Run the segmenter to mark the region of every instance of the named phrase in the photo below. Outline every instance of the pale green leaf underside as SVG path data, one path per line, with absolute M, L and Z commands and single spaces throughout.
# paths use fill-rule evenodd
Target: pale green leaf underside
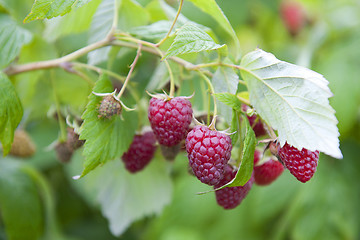
M 259 115 L 272 127 L 278 131 L 278 139 L 282 146 L 287 142 L 299 149 L 305 148 L 313 151 L 318 150 L 336 158 L 343 158 L 339 147 L 339 133 L 336 125 L 338 122 L 335 116 L 335 112 L 329 104 L 328 98 L 333 95 L 327 85 L 328 81 L 321 75 L 309 69 L 278 60 L 275 56 L 260 49 L 258 49 L 243 57 L 241 64 L 241 75 L 246 82 L 250 93 L 250 101 Z
M 215 0 L 188 0 L 203 11 L 208 14 L 216 20 L 219 24 L 231 37 L 234 43 L 235 47 L 236 53 L 234 54 L 235 56 L 240 53 L 240 44 L 235 32 L 230 23 L 224 14 L 221 9 L 217 4 Z
M 85 120 L 81 127 L 80 138 L 86 140 L 83 153 L 86 159 L 84 165 L 84 169 L 81 176 L 84 176 L 99 165 L 105 164 L 108 161 L 122 156 L 122 155 L 128 148 L 131 143 L 137 127 L 137 115 L 133 112 L 122 111 L 123 121 L 120 116 L 114 116 L 110 119 L 104 118 L 98 118 L 98 107 L 102 99 L 102 98 L 91 93 L 90 100 L 82 117 Z M 111 81 L 105 76 L 103 76 L 96 84 L 94 88 L 94 92 L 99 93 L 109 92 L 113 91 Z
M 130 31 L 130 33 L 135 35 L 149 39 L 161 39 L 166 36 L 166 35 L 170 28 L 172 24 L 172 22 L 164 20 L 162 20 L 146 26 L 141 26 L 133 28 Z
M 75 9 L 82 6 L 92 0 L 35 0 L 35 1 L 32 7 L 31 11 L 24 20 L 25 23 L 30 22 L 36 20 L 48 19 L 59 16 L 62 16 L 69 12 L 73 9 Z
M 0 14 L 0 69 L 9 64 L 20 52 L 22 46 L 30 42 L 32 38 L 32 36 L 30 32 L 18 26 L 15 21 L 11 20 L 9 16 L 4 14 Z
M 181 54 L 199 52 L 207 50 L 213 50 L 221 48 L 226 45 L 220 45 L 215 43 L 214 41 L 208 34 L 198 27 L 192 24 L 186 24 L 178 30 L 175 37 L 174 41 L 166 53 L 165 58 Z
M 94 15 L 90 26 L 88 43 L 91 44 L 104 39 L 109 32 L 111 28 L 113 23 L 114 13 L 114 0 L 103 0 L 98 7 Z M 88 54 L 88 62 L 90 65 L 94 65 L 106 60 L 110 51 L 110 47 L 103 47 L 105 48 L 98 49 L 89 53 Z
M 14 138 L 14 132 L 21 120 L 23 115 L 23 109 L 19 98 L 16 92 L 14 87 L 6 75 L 0 72 L 0 100 L 1 98 L 0 105 L 0 140 L 2 144 L 3 152 L 4 156 L 8 154 L 11 148 L 12 143 Z
M 164 207 L 170 203 L 172 194 L 172 182 L 167 168 L 167 164 L 162 158 L 153 159 L 144 170 L 135 174 L 129 173 L 119 159 L 109 162 L 102 167 L 95 170 L 83 179 L 76 181 L 71 181 L 74 186 L 83 196 L 87 200 L 93 205 L 100 206 L 102 214 L 106 217 L 109 222 L 109 227 L 112 233 L 117 236 L 121 235 L 133 222 L 147 216 L 152 216 L 155 214 L 160 214 Z M 80 161 L 72 161 L 68 167 L 70 177 L 78 172 L 80 166 L 74 166 Z
M 212 81 L 215 93 L 226 93 L 235 94 L 237 90 L 237 87 L 239 79 L 238 75 L 230 68 L 225 68 L 219 67 L 213 76 Z M 228 123 L 229 125 L 231 124 L 232 110 L 230 107 L 221 102 L 217 101 L 219 113 Z

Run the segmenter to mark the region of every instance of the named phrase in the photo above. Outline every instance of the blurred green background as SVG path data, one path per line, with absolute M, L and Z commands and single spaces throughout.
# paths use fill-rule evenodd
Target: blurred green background
M 322 155 L 315 175 L 311 181 L 302 185 L 287 171 L 272 185 L 264 187 L 254 186 L 245 200 L 236 209 L 226 211 L 217 205 L 214 194 L 196 195 L 197 192 L 210 190 L 187 172 L 187 158 L 183 153 L 179 155 L 173 164 L 164 162 L 159 152 L 149 168 L 160 168 L 169 173 L 163 180 L 173 179 L 165 189 L 169 189 L 170 193 L 165 194 L 168 205 L 155 211 L 160 214 L 148 214 L 143 218 L 137 220 L 119 237 L 115 237 L 110 233 L 107 219 L 103 217 L 96 193 L 90 194 L 93 189 L 106 192 L 102 187 L 92 188 L 87 184 L 79 184 L 70 178 L 80 171 L 82 161 L 81 154 L 75 154 L 71 163 L 65 166 L 57 162 L 53 151 L 45 152 L 44 148 L 58 137 L 58 124 L 50 119 L 44 119 L 44 115 L 53 103 L 53 92 L 45 90 L 52 86 L 48 80 L 52 74 L 57 74 L 59 79 L 57 87 L 59 95 L 63 104 L 72 104 L 74 109 L 80 109 L 85 106 L 89 89 L 72 75 L 61 71 L 24 74 L 17 76 L 12 79 L 16 84 L 24 106 L 31 114 L 26 127 L 38 147 L 38 153 L 27 162 L 42 173 L 54 198 L 55 214 L 43 220 L 55 223 L 46 239 L 87 239 L 91 240 L 106 239 L 213 240 L 220 239 L 297 239 L 301 240 L 320 239 L 360 239 L 360 189 L 359 185 L 360 175 L 360 14 L 360 0 L 308 0 L 298 1 L 305 10 L 308 21 L 304 27 L 296 36 L 292 36 L 285 27 L 280 15 L 280 0 L 222 0 L 217 2 L 233 26 L 240 41 L 242 55 L 258 47 L 272 53 L 279 59 L 308 67 L 324 75 L 334 95 L 330 100 L 339 122 L 340 144 L 344 159 L 338 160 Z M 86 45 L 85 32 L 62 37 L 53 42 L 35 43 L 24 48 L 19 63 L 51 58 L 67 53 Z M 185 1 L 182 13 L 190 19 L 213 29 L 221 42 L 228 41 L 220 28 L 213 19 Z M 33 0 L 3 0 L 10 7 L 12 15 L 20 24 L 30 10 Z M 41 35 L 45 25 L 42 22 L 33 22 L 23 26 Z M 133 57 L 132 52 L 124 54 L 123 67 L 118 72 L 126 72 L 126 65 Z M 140 195 L 136 202 L 141 205 L 148 204 L 147 194 Z M 143 70 L 152 71 L 151 65 L 146 65 L 146 58 L 140 62 Z M 4 223 L 0 221 L 0 239 L 5 239 Z M 9 157 L 0 160 L 14 162 L 15 173 L 18 159 Z M 38 206 L 40 215 L 44 215 L 50 207 Z M 136 75 L 138 79 L 144 77 L 147 82 L 151 74 L 142 73 Z M 123 211 L 116 213 L 120 219 L 128 217 Z M 67 88 L 69 83 L 74 89 L 80 88 L 85 90 L 78 92 Z M 29 88 L 37 93 L 36 99 L 29 93 Z M 177 1 L 168 1 L 169 5 L 177 6 Z M 139 2 L 145 7 L 149 1 L 143 0 Z M 157 198 L 162 200 L 163 196 L 159 190 Z M 38 49 L 38 55 L 31 54 L 34 49 Z M 34 206 L 27 206 L 22 211 L 27 211 Z M 14 174 L 8 176 L 8 181 L 14 178 Z M 56 216 L 57 224 L 52 220 Z

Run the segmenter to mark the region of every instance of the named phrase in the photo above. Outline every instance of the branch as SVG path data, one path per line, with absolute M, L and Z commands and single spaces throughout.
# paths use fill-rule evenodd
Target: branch
M 46 69 L 57 67 L 61 67 L 61 64 L 74 60 L 94 50 L 110 45 L 113 40 L 112 38 L 108 37 L 106 39 L 96 42 L 78 50 L 62 57 L 60 58 L 49 60 L 36 62 L 20 65 L 14 65 L 10 66 L 4 70 L 4 73 L 8 75 L 9 76 L 35 70 Z

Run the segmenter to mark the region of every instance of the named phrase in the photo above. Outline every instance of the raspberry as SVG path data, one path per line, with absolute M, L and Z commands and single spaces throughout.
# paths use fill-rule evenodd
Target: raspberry
M 73 128 L 69 128 L 68 126 L 67 131 L 67 143 L 70 148 L 74 150 L 78 149 L 79 148 L 85 143 L 85 140 L 79 140 L 79 135 L 76 133 L 75 132 Z
M 106 118 L 110 119 L 113 115 L 120 115 L 122 108 L 120 102 L 115 99 L 114 96 L 110 95 L 107 95 L 103 97 L 103 98 L 98 109 L 98 114 L 99 112 L 98 118 Z
M 252 126 L 253 129 L 256 136 L 257 137 L 259 137 L 267 134 L 267 133 L 262 122 L 257 116 L 258 115 L 254 114 L 251 116 L 247 116 L 248 120 L 249 120 L 250 126 Z M 249 106 L 242 104 L 242 109 L 245 113 L 249 108 Z
M 223 177 L 224 171 L 224 167 L 230 159 L 232 146 L 230 137 L 223 133 L 216 131 L 211 130 L 207 127 L 198 125 L 187 135 L 186 142 L 186 148 L 188 155 L 189 163 L 192 168 L 195 175 L 200 181 L 206 184 L 211 185 L 217 185 Z
M 187 100 L 181 97 L 176 97 L 169 100 L 166 100 L 154 98 L 151 99 L 149 104 L 148 117 L 155 135 L 160 144 L 170 147 L 176 145 L 182 141 L 185 137 L 192 119 L 192 109 L 190 101 Z
M 248 182 L 243 186 L 232 187 L 228 187 L 215 191 L 215 192 L 217 203 L 225 209 L 232 209 L 238 206 L 247 195 L 251 188 L 253 184 L 254 180 L 254 174 L 252 174 L 252 175 Z M 226 165 L 225 168 L 224 178 L 221 180 L 219 184 L 214 187 L 215 189 L 224 185 L 233 179 L 236 175 L 236 171 L 232 171 L 234 170 L 228 165 Z
M 58 160 L 62 163 L 67 163 L 70 161 L 74 151 L 68 144 L 67 142 L 58 142 L 55 147 L 56 155 Z
M 283 165 L 278 161 L 274 160 L 270 158 L 269 160 L 262 164 L 254 167 L 254 173 L 255 183 L 258 185 L 268 185 L 277 179 L 282 173 L 284 169 Z
M 19 129 L 15 131 L 14 135 L 14 139 L 11 147 L 10 154 L 17 157 L 26 158 L 30 157 L 34 155 L 36 151 L 36 146 L 31 138 L 28 133 L 24 130 Z
M 283 1 L 281 4 L 280 11 L 282 19 L 287 29 L 292 36 L 296 36 L 302 29 L 307 21 L 305 13 L 303 7 L 299 2 L 293 1 Z
M 126 168 L 129 172 L 133 173 L 137 172 L 141 170 L 150 162 L 154 155 L 156 148 L 155 144 L 156 140 L 153 132 L 149 131 L 144 133 L 143 135 L 135 135 L 133 141 L 130 146 L 127 152 L 123 154 L 122 159 L 124 163 Z
M 313 152 L 304 148 L 301 151 L 293 147 L 286 143 L 283 147 L 279 148 L 278 153 L 279 158 L 285 165 L 289 169 L 290 173 L 296 177 L 300 181 L 304 183 L 310 180 L 316 171 L 317 166 L 319 157 L 319 151 Z

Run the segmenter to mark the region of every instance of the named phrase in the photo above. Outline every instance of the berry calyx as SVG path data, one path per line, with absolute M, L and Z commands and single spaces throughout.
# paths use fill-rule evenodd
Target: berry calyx
M 279 148 L 278 152 L 278 156 L 285 165 L 285 167 L 289 169 L 290 173 L 296 177 L 299 181 L 304 183 L 310 180 L 316 171 L 318 163 L 319 155 L 319 151 L 314 151 L 314 152 L 304 148 L 301 150 L 296 149 L 295 147 L 291 146 L 286 142 L 285 145 Z
M 192 118 L 192 107 L 190 101 L 182 97 L 177 97 L 168 99 L 164 99 L 154 97 L 150 100 L 148 112 L 148 117 L 153 131 L 157 139 L 160 144 L 169 147 L 179 144 L 185 138 L 189 128 Z
M 256 136 L 257 137 L 259 137 L 267 134 L 266 129 L 265 131 L 264 125 L 261 120 L 262 119 L 258 118 L 256 114 L 250 115 L 252 116 L 247 115 L 247 117 L 249 121 L 250 125 L 253 129 Z M 242 110 L 245 112 L 247 112 L 248 109 L 250 109 L 250 107 L 244 104 L 242 104 Z
M 260 165 L 256 165 L 254 168 L 254 173 L 255 183 L 258 185 L 268 185 L 277 179 L 282 173 L 284 169 L 283 165 L 278 161 L 275 160 L 271 158 L 268 159 L 268 160 Z
M 188 155 L 189 163 L 196 177 L 202 182 L 209 185 L 217 185 L 224 176 L 224 168 L 229 160 L 231 156 L 231 152 L 232 148 L 231 141 L 230 137 L 224 133 L 214 130 L 210 130 L 207 126 L 198 125 L 193 128 L 187 136 L 185 144 Z
M 152 131 L 143 133 L 143 135 L 135 135 L 133 140 L 127 152 L 123 154 L 122 158 L 121 158 L 125 165 L 125 168 L 131 173 L 135 173 L 143 169 L 150 162 L 154 155 L 156 148 L 156 140 L 154 135 Z
M 232 209 L 238 206 L 243 200 L 245 198 L 252 187 L 254 180 L 254 174 L 252 174 L 252 175 L 248 182 L 243 186 L 232 187 L 228 187 L 218 190 L 215 191 L 216 198 L 218 205 L 222 206 L 225 209 Z M 232 180 L 236 175 L 236 171 L 232 171 L 234 170 L 228 165 L 227 164 L 224 168 L 224 177 L 219 183 L 219 184 L 214 187 L 214 189 L 218 188 L 226 184 Z

